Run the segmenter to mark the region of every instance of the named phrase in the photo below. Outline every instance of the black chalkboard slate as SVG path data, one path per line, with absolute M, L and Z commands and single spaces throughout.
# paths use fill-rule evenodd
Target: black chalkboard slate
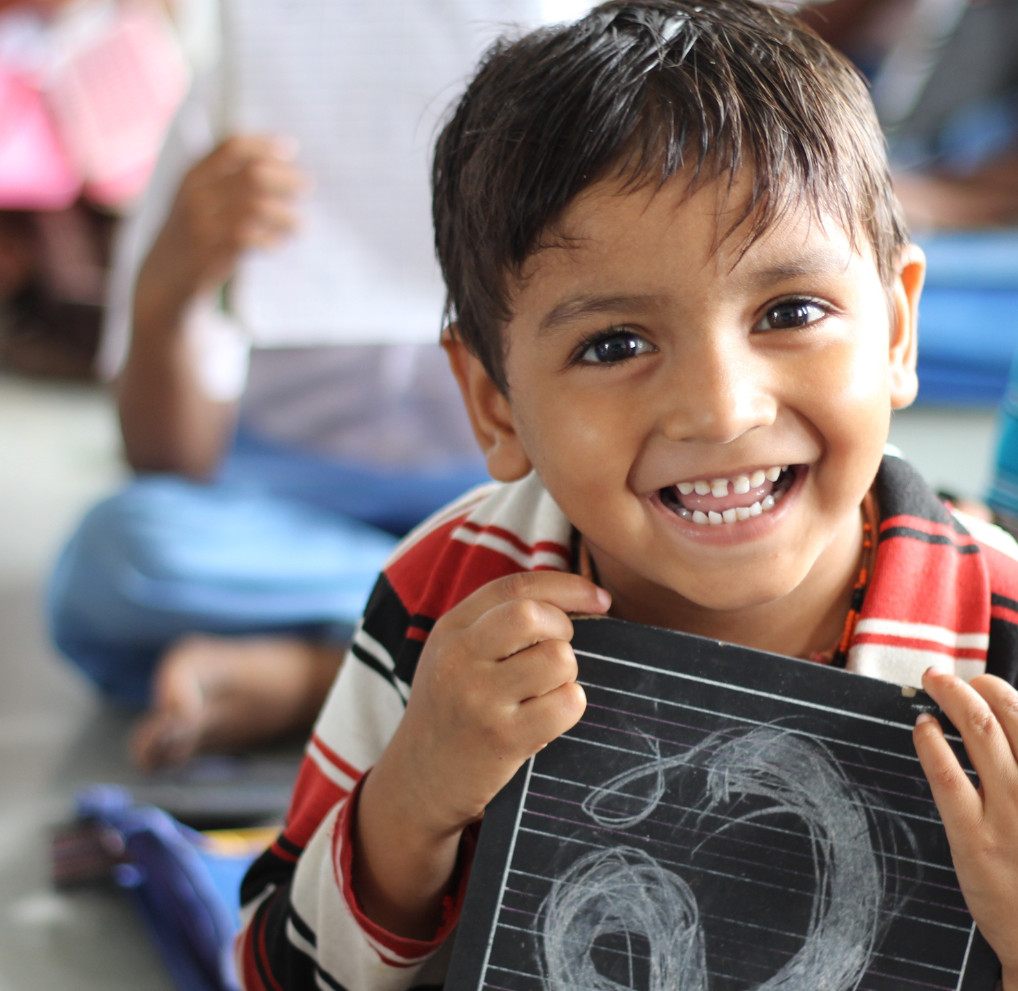
M 839 670 L 658 629 L 602 618 L 577 620 L 574 644 L 589 705 L 579 725 L 530 760 L 490 806 L 484 819 L 445 991 L 582 991 L 629 988 L 651 991 L 826 991 L 993 990 L 1000 966 L 974 926 L 958 889 L 943 829 L 913 749 L 911 731 L 918 711 L 936 711 L 928 695 Z M 964 753 L 950 726 L 952 746 Z

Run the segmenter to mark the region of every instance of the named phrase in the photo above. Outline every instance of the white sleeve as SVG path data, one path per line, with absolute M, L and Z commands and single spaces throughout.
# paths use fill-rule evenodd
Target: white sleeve
M 299 775 L 285 831 L 252 868 L 242 888 L 242 927 L 235 947 L 237 972 L 245 991 L 269 991 L 282 985 L 297 991 L 317 991 L 324 986 L 352 991 L 393 991 L 440 986 L 447 968 L 451 945 L 449 937 L 459 915 L 465 890 L 464 878 L 445 906 L 443 923 L 433 940 L 421 941 L 395 936 L 374 924 L 361 912 L 352 888 L 352 828 L 359 783 L 367 769 L 375 763 L 401 720 L 407 686 L 395 675 L 387 649 L 360 630 L 319 717 Z

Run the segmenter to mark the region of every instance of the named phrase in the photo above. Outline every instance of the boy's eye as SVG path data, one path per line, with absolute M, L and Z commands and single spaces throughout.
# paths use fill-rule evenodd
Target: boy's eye
M 828 311 L 822 304 L 812 299 L 796 298 L 782 301 L 771 306 L 766 312 L 757 329 L 762 330 L 770 330 L 787 329 L 806 326 L 819 320 L 826 316 Z
M 595 337 L 582 344 L 578 352 L 578 361 L 582 363 L 611 364 L 629 359 L 653 350 L 653 346 L 637 333 L 627 330 L 612 330 Z

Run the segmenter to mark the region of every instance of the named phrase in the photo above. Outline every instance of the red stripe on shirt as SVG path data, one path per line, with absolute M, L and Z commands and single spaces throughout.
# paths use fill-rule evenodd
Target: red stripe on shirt
M 257 949 L 258 955 L 263 965 L 264 972 L 268 979 L 270 991 L 284 991 L 283 987 L 275 978 L 272 972 L 269 960 L 268 948 L 265 939 L 265 918 L 268 914 L 263 912 L 258 929 L 258 942 Z
M 314 760 L 305 755 L 297 778 L 287 824 L 283 834 L 288 842 L 302 851 L 320 822 L 336 804 L 347 796 L 349 792 L 327 777 Z M 362 775 L 343 760 L 337 759 L 333 763 L 340 768 L 351 768 L 350 775 L 355 783 Z M 292 862 L 294 858 L 276 842 L 272 851 L 282 858 Z M 326 750 L 316 736 L 315 739 L 324 754 Z M 336 756 L 330 749 L 329 754 Z
M 885 634 L 862 632 L 857 635 L 854 642 L 896 647 L 904 649 L 939 653 L 959 659 L 972 660 L 985 660 L 986 649 L 951 646 L 935 641 L 916 637 L 904 637 L 891 634 Z
M 1018 611 L 1009 607 L 1001 605 L 993 605 L 991 608 L 991 618 L 1005 621 L 1018 626 Z
M 313 743 L 330 764 L 355 781 L 359 779 L 362 772 L 340 756 L 335 750 L 325 743 L 323 738 L 317 734 L 312 734 Z
M 337 884 L 350 911 L 365 934 L 371 938 L 375 951 L 382 962 L 389 966 L 403 968 L 416 967 L 422 958 L 437 949 L 448 935 L 446 927 L 441 927 L 434 940 L 426 941 L 404 938 L 389 932 L 377 925 L 363 913 L 350 882 L 352 877 L 353 835 L 353 825 L 360 785 L 360 781 L 339 812 L 332 838 L 332 862 Z
M 509 544 L 528 557 L 532 557 L 540 553 L 553 553 L 568 560 L 568 550 L 558 543 L 553 541 L 539 541 L 534 544 L 528 544 L 517 535 L 503 527 L 477 524 L 468 519 L 462 519 L 457 528 L 466 530 L 478 536 L 490 535 Z
M 249 991 L 258 991 L 265 988 L 255 964 L 253 948 L 253 942 L 255 926 L 251 925 L 242 933 L 241 940 L 240 969 L 243 976 L 243 987 Z

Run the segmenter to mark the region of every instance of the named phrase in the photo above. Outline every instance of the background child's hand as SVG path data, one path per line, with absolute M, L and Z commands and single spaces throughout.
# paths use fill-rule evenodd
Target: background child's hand
M 570 641 L 574 630 L 568 613 L 605 613 L 610 603 L 608 594 L 580 576 L 550 571 L 517 574 L 493 581 L 468 597 L 435 624 L 421 655 L 404 718 L 378 764 L 366 778 L 358 809 L 355 882 L 361 902 L 370 917 L 393 932 L 424 939 L 433 930 L 435 913 L 452 875 L 462 829 L 482 816 L 485 807 L 529 756 L 576 724 L 587 702 L 577 679 L 577 664 Z
M 292 161 L 292 150 L 285 141 L 261 136 L 236 136 L 226 139 L 188 172 L 181 184 L 166 221 L 140 276 L 157 278 L 183 300 L 221 285 L 233 274 L 240 255 L 247 249 L 272 246 L 296 227 L 298 220 L 294 199 L 308 184 Z
M 978 789 L 969 781 L 944 737 L 940 725 L 931 717 L 921 717 L 914 732 L 917 752 L 945 826 L 961 888 L 979 929 L 998 955 L 1003 966 L 1005 991 L 1018 990 L 1018 692 L 1003 680 L 989 675 L 981 675 L 968 684 L 952 675 L 930 670 L 924 676 L 923 685 L 961 734 L 968 756 L 980 780 Z

